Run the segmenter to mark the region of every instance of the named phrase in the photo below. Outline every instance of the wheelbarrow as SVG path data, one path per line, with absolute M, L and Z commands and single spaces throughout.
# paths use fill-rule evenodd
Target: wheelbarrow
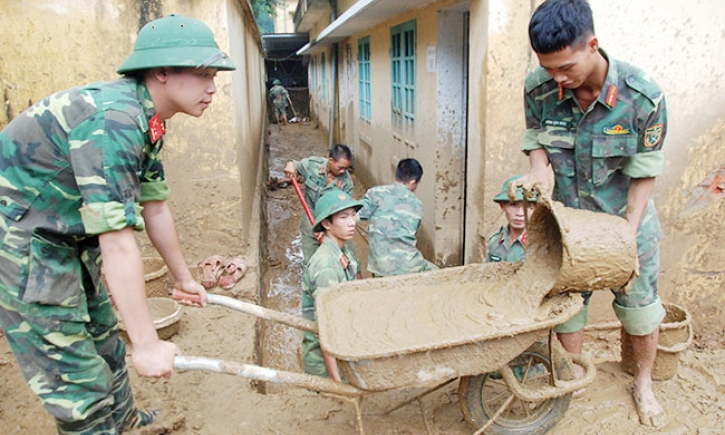
M 209 295 L 209 303 L 220 305 L 317 334 L 324 351 L 338 360 L 338 367 L 346 383 L 339 383 L 326 378 L 200 357 L 178 356 L 175 367 L 180 370 L 206 370 L 319 391 L 351 403 L 355 408 L 358 433 L 364 434 L 362 412 L 364 398 L 376 392 L 425 387 L 423 393 L 385 410 L 389 413 L 459 379 L 459 401 L 465 419 L 475 427 L 475 435 L 545 434 L 562 418 L 569 405 L 572 393 L 591 384 L 597 372 L 589 357 L 566 353 L 552 336 L 551 329 L 575 316 L 582 309 L 582 299 L 571 290 L 622 285 L 630 278 L 636 253 L 634 238 L 625 220 L 611 216 L 573 210 L 586 215 L 574 217 L 560 205 L 542 198 L 530 218 L 526 262 L 474 264 L 418 274 L 347 282 L 320 291 L 316 303 L 318 322 L 313 323 L 299 317 L 218 295 Z M 596 278 L 577 270 L 579 260 L 597 261 L 585 239 L 601 240 L 604 230 L 614 251 L 600 262 Z M 584 368 L 584 375 L 574 380 L 573 363 Z M 191 300 L 186 294 L 175 292 L 175 298 Z M 583 224 L 590 228 L 588 232 L 577 227 Z

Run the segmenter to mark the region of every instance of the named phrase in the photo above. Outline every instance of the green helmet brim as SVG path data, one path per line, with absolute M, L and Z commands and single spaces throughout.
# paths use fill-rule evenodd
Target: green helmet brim
M 220 70 L 232 70 L 236 69 L 232 61 L 219 47 L 216 42 L 212 31 L 207 25 L 196 19 L 172 14 L 166 17 L 149 22 L 140 30 L 134 46 L 134 51 L 122 64 L 117 70 L 119 74 L 152 68 L 165 67 L 213 68 Z
M 361 201 L 353 200 L 347 193 L 337 189 L 335 189 L 324 194 L 318 201 L 315 207 L 315 223 L 313 227 L 313 232 L 319 232 L 323 231 L 322 222 L 337 213 L 352 207 L 357 211 L 365 205 Z
M 132 71 L 162 67 L 215 68 L 222 71 L 229 71 L 237 69 L 229 57 L 217 47 L 191 47 L 179 46 L 177 47 L 170 47 L 150 48 L 136 51 L 124 61 L 122 65 L 118 68 L 117 73 L 122 74 Z M 214 59 L 209 63 L 207 59 Z

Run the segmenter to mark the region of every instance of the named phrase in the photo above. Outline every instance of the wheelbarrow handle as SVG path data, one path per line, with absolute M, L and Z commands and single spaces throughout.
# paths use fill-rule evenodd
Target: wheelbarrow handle
M 319 334 L 318 324 L 308 320 L 294 315 L 270 309 L 254 304 L 241 301 L 230 297 L 213 294 L 208 294 L 208 303 L 211 304 L 224 306 L 231 309 L 260 318 L 277 322 L 309 332 Z M 199 295 L 191 294 L 175 288 L 172 293 L 173 300 L 183 302 L 190 302 L 196 304 L 200 303 Z
M 179 355 L 175 357 L 174 368 L 181 371 L 197 370 L 228 374 L 250 379 L 310 389 L 316 391 L 330 393 L 350 397 L 363 396 L 366 391 L 344 383 L 340 383 L 327 378 L 300 373 L 277 370 L 259 366 L 196 356 Z

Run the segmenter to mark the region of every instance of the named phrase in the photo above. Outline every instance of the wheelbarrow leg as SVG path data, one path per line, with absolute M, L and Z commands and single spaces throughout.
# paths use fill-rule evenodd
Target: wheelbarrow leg
M 340 395 L 332 393 L 324 393 L 323 391 L 322 395 L 333 398 L 340 401 L 345 402 L 352 404 L 355 410 L 356 416 L 356 427 L 359 435 L 365 435 L 362 418 L 361 405 L 360 401 L 362 396 L 357 396 L 353 397 Z

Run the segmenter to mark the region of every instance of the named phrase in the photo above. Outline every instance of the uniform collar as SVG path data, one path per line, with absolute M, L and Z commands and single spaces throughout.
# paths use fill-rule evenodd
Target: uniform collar
M 510 232 L 510 227 L 509 225 L 505 225 L 502 231 L 498 241 L 498 245 L 504 243 L 504 241 L 508 240 Z M 527 236 L 527 232 L 525 229 L 522 233 L 514 242 L 518 241 L 523 245 L 525 246 Z
M 137 81 L 137 97 L 139 102 L 143 107 L 148 126 L 149 139 L 152 144 L 154 144 L 160 140 L 165 132 L 165 120 L 161 120 L 156 113 L 155 107 L 147 87 L 144 81 Z
M 596 101 L 611 110 L 615 108 L 617 103 L 617 98 L 619 90 L 619 80 L 618 67 L 615 60 L 609 57 L 607 53 L 600 47 L 599 52 L 608 62 L 608 71 L 599 96 Z M 558 84 L 559 94 L 559 103 L 575 98 L 574 90 L 565 88 Z

